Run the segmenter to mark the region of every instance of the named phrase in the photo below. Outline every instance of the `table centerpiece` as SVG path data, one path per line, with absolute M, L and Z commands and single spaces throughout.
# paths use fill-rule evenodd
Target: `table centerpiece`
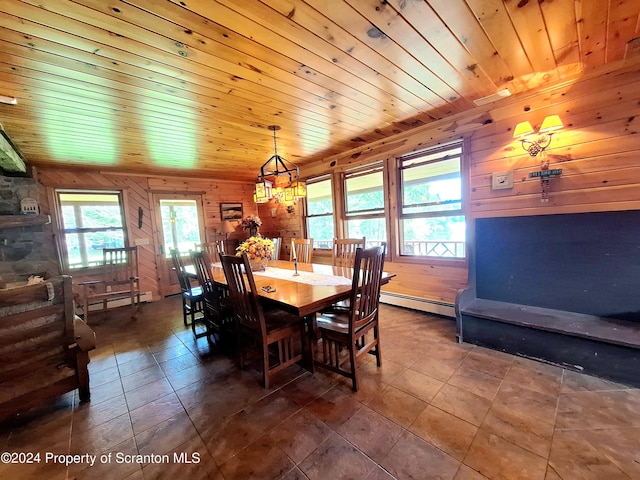
M 238 246 L 236 255 L 240 256 L 244 253 L 246 253 L 251 264 L 252 271 L 258 271 L 265 270 L 269 260 L 271 259 L 274 251 L 274 245 L 271 240 L 260 236 L 252 236 Z

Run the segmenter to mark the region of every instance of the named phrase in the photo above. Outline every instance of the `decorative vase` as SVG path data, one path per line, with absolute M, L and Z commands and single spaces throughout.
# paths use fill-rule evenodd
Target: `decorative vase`
M 256 259 L 254 260 L 250 259 L 250 266 L 252 271 L 265 271 L 268 263 L 268 259 L 264 258 L 265 259 Z
M 251 227 L 249 230 L 250 237 L 256 237 L 259 235 L 258 231 L 258 227 Z

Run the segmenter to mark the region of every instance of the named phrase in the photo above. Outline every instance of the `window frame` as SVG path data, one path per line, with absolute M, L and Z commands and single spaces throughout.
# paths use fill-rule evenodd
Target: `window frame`
M 447 264 L 458 263 L 466 263 L 468 259 L 468 246 L 467 229 L 465 229 L 464 250 L 464 256 L 459 257 L 416 255 L 402 253 L 403 233 L 402 221 L 410 219 L 435 218 L 458 216 L 464 217 L 465 225 L 468 221 L 468 202 L 466 165 L 467 161 L 468 142 L 464 137 L 444 143 L 425 148 L 418 151 L 396 156 L 393 163 L 395 173 L 396 187 L 395 191 L 397 207 L 395 218 L 395 230 L 394 239 L 396 243 L 395 251 L 396 255 L 395 261 L 401 262 L 434 263 L 443 263 Z M 402 168 L 402 162 L 413 160 L 422 156 L 437 154 L 458 147 L 462 150 L 459 155 L 460 187 L 460 208 L 449 210 L 445 209 L 426 212 L 403 213 L 405 206 L 403 202 L 403 187 L 402 172 L 408 168 Z M 425 163 L 434 163 L 447 160 L 446 154 L 441 159 L 428 161 Z
M 389 211 L 388 195 L 387 166 L 385 160 L 376 160 L 346 171 L 341 174 L 341 181 L 342 191 L 341 198 L 342 214 L 340 220 L 342 226 L 341 230 L 345 238 L 354 236 L 353 234 L 349 234 L 347 225 L 350 220 L 363 220 L 382 219 L 384 222 L 384 229 L 386 238 L 382 241 L 388 244 L 390 239 L 388 210 Z M 349 213 L 347 205 L 347 194 L 348 196 L 347 183 L 348 179 L 375 173 L 382 173 L 382 185 L 383 205 L 372 209 L 356 211 L 355 213 Z M 370 238 L 366 238 L 367 248 L 369 246 Z
M 115 231 L 122 231 L 124 247 L 129 247 L 128 230 L 126 219 L 125 192 L 123 190 L 105 189 L 97 189 L 56 188 L 52 190 L 52 195 L 54 200 L 56 219 L 57 217 L 56 228 L 59 239 L 58 244 L 61 271 L 66 274 L 83 275 L 97 272 L 100 267 L 99 265 L 89 265 L 71 269 L 69 261 L 69 255 L 66 238 L 68 234 Z M 75 228 L 65 229 L 64 225 L 62 207 L 60 199 L 60 194 L 95 195 L 114 195 L 118 197 L 118 201 L 120 212 L 121 227 L 99 227 Z
M 309 230 L 309 218 L 313 218 L 330 217 L 333 225 L 333 235 L 336 236 L 336 218 L 337 216 L 334 191 L 335 185 L 334 178 L 330 175 L 324 175 L 306 180 L 307 187 L 307 197 L 305 200 L 305 205 L 304 226 L 306 233 L 306 237 L 310 237 L 312 236 Z M 320 183 L 328 180 L 329 184 L 329 189 L 332 205 L 331 204 L 332 210 L 328 213 L 309 215 L 309 207 L 308 196 L 309 186 L 315 183 Z M 323 250 L 330 251 L 332 247 L 333 238 L 330 239 L 330 243 L 327 247 L 321 246 L 320 247 L 322 240 L 316 240 L 314 237 L 314 250 Z

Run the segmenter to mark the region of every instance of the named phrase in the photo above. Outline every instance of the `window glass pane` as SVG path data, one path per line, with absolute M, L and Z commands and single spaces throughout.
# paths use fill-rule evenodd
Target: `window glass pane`
M 406 255 L 465 258 L 465 216 L 459 216 L 446 216 L 405 219 L 401 220 L 401 254 Z
M 460 162 L 459 158 L 452 159 L 405 168 L 401 170 L 403 214 L 453 210 L 461 210 L 461 196 L 462 190 L 460 174 Z
M 370 219 L 354 219 L 346 221 L 346 233 L 348 238 L 360 238 L 365 237 L 367 247 L 377 246 L 382 242 L 386 241 L 386 224 L 384 218 L 372 218 Z
M 334 227 L 333 216 L 319 216 L 315 217 L 309 217 L 307 220 L 307 229 L 309 238 L 314 238 L 314 248 L 324 249 L 328 249 L 332 248 L 334 233 Z
M 346 211 L 347 215 L 372 213 L 371 214 L 384 212 L 383 175 L 382 170 L 371 173 L 348 176 L 345 180 L 346 202 Z
M 323 181 L 307 184 L 307 210 L 309 216 L 328 214 L 332 214 L 333 210 L 331 186 L 331 180 L 323 180 Z
M 193 220 L 198 218 L 198 211 L 196 201 L 187 199 L 183 200 L 164 200 L 160 199 L 160 205 L 162 221 L 163 237 L 165 240 L 165 257 L 170 258 L 170 253 L 171 249 L 175 249 L 180 252 L 185 253 L 194 248 L 196 244 L 201 244 L 199 222 Z
M 125 246 L 125 233 L 122 219 L 121 194 L 114 192 L 99 193 L 95 192 L 58 192 L 58 196 L 63 227 L 63 234 L 67 252 L 67 262 L 69 269 L 85 268 L 101 264 L 103 260 L 103 248 L 119 248 Z

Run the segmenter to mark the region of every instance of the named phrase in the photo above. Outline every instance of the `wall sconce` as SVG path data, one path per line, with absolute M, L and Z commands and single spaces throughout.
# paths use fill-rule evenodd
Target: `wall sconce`
M 528 152 L 531 157 L 535 157 L 546 149 L 550 145 L 553 133 L 557 130 L 563 128 L 563 124 L 558 114 L 545 117 L 540 128 L 537 140 L 533 140 L 526 138 L 535 133 L 534 129 L 528 121 L 518 123 L 514 131 L 513 138 L 519 138 L 523 149 Z
M 557 130 L 563 128 L 563 124 L 558 114 L 545 117 L 540 128 L 537 140 L 531 140 L 525 137 L 536 133 L 528 121 L 518 123 L 514 131 L 513 137 L 521 139 L 522 148 L 529 153 L 532 158 L 543 152 L 550 145 L 553 133 Z M 550 178 L 558 176 L 562 174 L 562 168 L 551 169 L 549 165 L 549 161 L 544 155 L 541 164 L 541 170 L 529 174 L 529 178 L 540 178 L 541 184 L 541 201 L 545 203 L 549 201 Z

